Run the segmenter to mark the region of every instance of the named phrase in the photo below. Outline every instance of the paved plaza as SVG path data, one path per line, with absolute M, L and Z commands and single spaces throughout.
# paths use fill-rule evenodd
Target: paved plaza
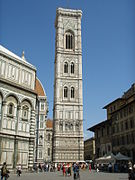
M 19 180 L 17 179 L 22 180 L 73 180 L 73 175 L 70 177 L 63 177 L 62 172 L 62 171 L 60 172 L 47 172 L 43 173 L 45 172 L 39 173 L 24 173 L 20 176 L 22 177 L 18 177 L 14 174 L 10 174 L 10 176 L 9 180 Z M 88 170 L 81 170 L 80 173 L 80 180 L 127 180 L 128 178 L 128 174 L 120 173 L 110 173 L 98 172 L 98 173 L 94 171 L 93 170 L 90 174 Z

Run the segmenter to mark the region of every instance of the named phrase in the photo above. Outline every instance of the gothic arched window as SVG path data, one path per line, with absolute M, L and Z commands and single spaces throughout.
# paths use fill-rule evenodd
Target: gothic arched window
M 48 141 L 50 141 L 50 134 L 48 134 Z
M 68 63 L 66 61 L 64 64 L 64 73 L 68 73 Z
M 63 124 L 61 122 L 59 126 L 60 131 L 64 130 L 63 129 Z
M 73 130 L 73 124 L 70 124 L 70 130 Z
M 14 111 L 14 107 L 13 103 L 10 103 L 8 106 L 8 115 L 12 115 L 13 116 Z
M 79 125 L 80 124 L 76 123 L 76 130 L 79 130 Z
M 71 87 L 71 98 L 74 98 L 74 92 L 75 94 L 74 90 L 74 87 Z
M 74 63 L 72 61 L 71 66 L 71 74 L 74 74 Z
M 25 107 L 24 105 L 22 109 L 23 113 L 22 111 L 23 114 L 22 115 L 23 117 L 22 118 L 26 120 L 28 119 L 28 115 L 29 109 L 27 105 L 25 105 Z
M 65 127 L 66 132 L 68 129 L 68 124 L 66 122 Z
M 68 96 L 68 89 L 65 85 L 64 90 L 64 98 L 67 98 Z
M 65 45 L 66 49 L 73 49 L 74 45 L 74 37 L 72 33 L 70 32 L 66 32 L 65 39 L 66 37 L 65 41 L 66 45 L 65 43 L 66 47 Z
M 48 148 L 48 156 L 50 156 L 50 148 Z

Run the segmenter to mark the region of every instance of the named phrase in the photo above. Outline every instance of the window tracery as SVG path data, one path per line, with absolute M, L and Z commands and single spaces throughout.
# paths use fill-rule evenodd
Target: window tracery
M 72 61 L 71 66 L 71 74 L 74 74 L 74 63 Z
M 65 85 L 64 90 L 64 98 L 67 98 L 68 96 L 68 89 Z
M 28 117 L 29 109 L 27 105 L 24 105 L 22 108 L 22 117 L 24 120 L 28 120 Z
M 74 94 L 75 92 L 74 87 L 71 87 L 71 98 L 74 98 Z
M 13 116 L 14 110 L 14 104 L 13 103 L 9 103 L 8 108 L 8 114 L 9 116 Z
M 66 61 L 64 64 L 64 73 L 68 73 L 68 63 Z
M 65 38 L 65 45 L 66 49 L 71 49 L 71 51 L 74 47 L 74 37 L 73 32 L 72 34 L 69 30 L 67 33 L 66 31 Z

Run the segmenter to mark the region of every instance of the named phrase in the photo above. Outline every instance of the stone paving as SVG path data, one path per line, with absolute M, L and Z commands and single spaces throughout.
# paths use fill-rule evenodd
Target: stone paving
M 70 177 L 63 177 L 62 172 L 62 171 L 60 172 L 47 172 L 43 173 L 45 172 L 39 173 L 22 173 L 21 177 L 16 177 L 18 176 L 14 174 L 10 174 L 10 176 L 9 180 L 73 180 L 73 175 Z M 92 171 L 91 173 L 87 170 L 81 170 L 80 173 L 80 180 L 128 180 L 128 174 L 126 173 L 110 173 L 98 172 Z

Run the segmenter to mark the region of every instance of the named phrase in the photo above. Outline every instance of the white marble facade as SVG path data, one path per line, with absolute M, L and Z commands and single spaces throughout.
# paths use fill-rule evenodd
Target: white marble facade
M 83 107 L 82 84 L 82 58 L 81 35 L 81 24 L 82 10 L 75 10 L 59 8 L 57 9 L 55 25 L 56 30 L 55 65 L 55 69 L 54 92 L 54 108 L 53 115 L 54 125 L 53 148 L 53 162 L 74 162 L 78 160 L 84 160 L 83 129 Z
M 48 106 L 47 97 L 44 89 L 43 86 L 39 80 L 38 78 L 37 80 L 39 83 L 40 88 L 38 92 L 37 91 L 38 98 L 37 98 L 36 115 L 36 127 L 35 132 L 36 136 L 35 145 L 36 149 L 35 147 L 35 162 L 40 163 L 44 163 L 46 160 L 47 155 L 46 136 L 47 138 L 46 129 L 46 125 L 48 110 Z
M 0 46 L 0 167 L 5 160 L 9 168 L 15 168 L 19 164 L 21 164 L 23 168 L 30 169 L 32 168 L 34 160 L 34 151 L 35 129 L 35 116 L 36 98 L 36 94 L 34 91 L 35 86 L 36 68 L 32 65 L 27 62 L 24 58 L 21 58 L 16 55 L 2 46 Z
M 45 136 L 46 140 L 46 146 L 45 151 L 46 149 L 46 154 L 45 161 L 48 162 L 52 162 L 52 143 L 53 129 L 53 125 L 52 127 L 48 127 L 46 124 L 46 138 Z M 47 121 L 49 121 L 48 119 Z

